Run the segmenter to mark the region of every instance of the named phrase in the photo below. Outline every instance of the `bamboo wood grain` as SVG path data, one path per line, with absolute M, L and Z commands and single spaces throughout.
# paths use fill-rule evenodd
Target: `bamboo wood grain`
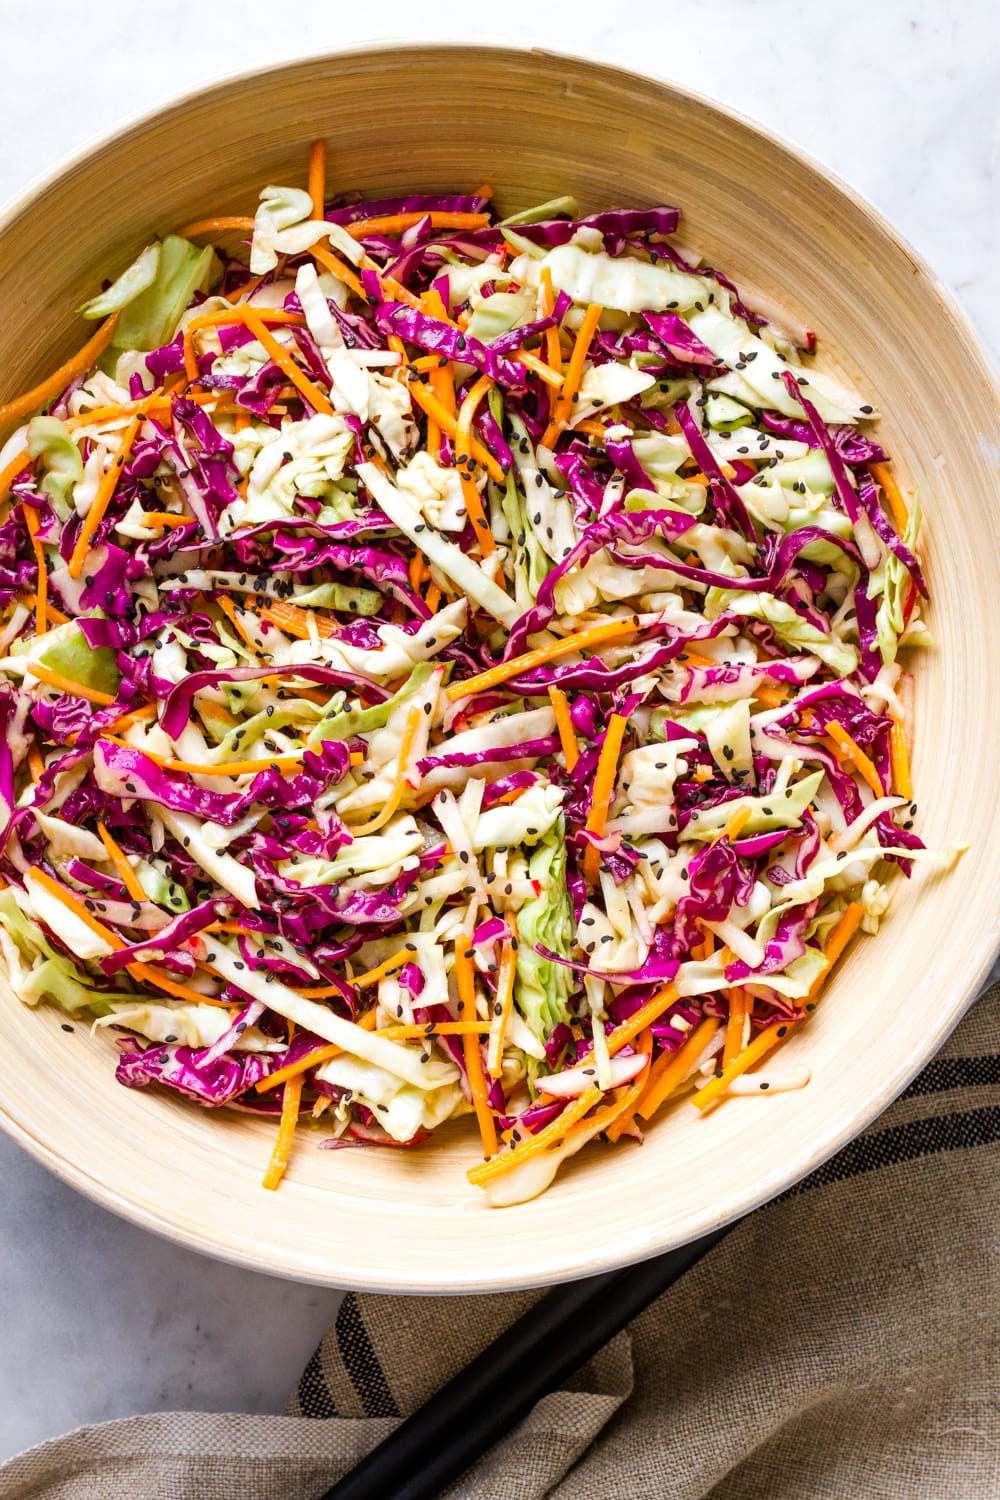
M 998 399 L 994 375 L 951 298 L 875 213 L 813 165 L 749 124 L 678 89 L 586 62 L 537 53 L 433 46 L 379 49 L 302 62 L 219 85 L 188 98 L 87 153 L 10 212 L 1 226 L 0 401 L 18 393 L 82 343 L 88 330 L 72 311 L 150 237 L 206 215 L 251 213 L 262 183 L 304 183 L 309 142 L 327 139 L 329 189 L 381 193 L 494 184 L 502 210 L 571 191 L 586 212 L 611 204 L 677 203 L 684 211 L 682 236 L 751 291 L 772 294 L 820 333 L 820 363 L 855 379 L 885 414 L 879 430 L 903 480 L 921 490 L 936 646 L 918 661 L 913 774 L 920 830 L 932 848 L 969 840 L 973 847 L 951 876 L 898 881 L 880 939 L 860 944 L 837 975 L 824 1006 L 789 1046 L 814 1072 L 809 1089 L 764 1100 L 737 1098 L 703 1120 L 686 1107 L 657 1123 L 642 1149 L 589 1147 L 563 1171 L 553 1192 L 524 1207 L 490 1213 L 464 1176 L 478 1149 L 464 1121 L 418 1152 L 317 1152 L 319 1135 L 304 1130 L 279 1193 L 259 1189 L 275 1126 L 229 1112 L 209 1113 L 149 1090 L 127 1091 L 114 1082 L 111 1043 L 50 1008 L 28 1009 L 6 991 L 0 998 L 0 1124 L 60 1176 L 117 1212 L 196 1249 L 278 1275 L 354 1287 L 420 1291 L 490 1289 L 548 1282 L 607 1269 L 678 1244 L 746 1211 L 815 1166 L 883 1108 L 941 1042 L 965 1008 L 996 950 L 1000 846 L 990 825 L 1000 806 L 1000 694 L 989 646 L 1000 585 L 997 549 Z

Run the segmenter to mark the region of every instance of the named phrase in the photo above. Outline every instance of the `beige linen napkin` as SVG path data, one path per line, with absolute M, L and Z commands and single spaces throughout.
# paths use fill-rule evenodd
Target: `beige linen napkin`
M 997 1198 L 1000 1127 L 1000 988 L 997 984 L 984 996 L 921 1076 L 873 1126 L 805 1182 L 747 1220 L 560 1390 L 540 1401 L 529 1417 L 447 1493 L 449 1500 L 862 1500 L 994 1500 L 1000 1493 L 1000 1355 Z M 186 1413 L 145 1416 L 84 1428 L 29 1451 L 0 1468 L 0 1498 L 16 1500 L 313 1500 L 541 1293 L 472 1299 L 431 1299 L 349 1296 L 306 1369 L 284 1418 Z

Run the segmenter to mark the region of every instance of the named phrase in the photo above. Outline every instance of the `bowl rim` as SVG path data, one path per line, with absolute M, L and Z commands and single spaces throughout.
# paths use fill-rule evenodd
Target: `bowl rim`
M 590 1254 L 585 1264 L 523 1271 L 498 1267 L 488 1280 L 483 1275 L 459 1286 L 450 1273 L 412 1283 L 403 1274 L 388 1282 L 342 1274 L 336 1277 L 285 1266 L 263 1267 L 252 1251 L 218 1243 L 206 1227 L 193 1225 L 181 1213 L 153 1210 L 58 1154 L 9 1113 L 0 1097 L 0 1128 L 37 1161 L 84 1196 L 126 1220 L 194 1252 L 270 1277 L 348 1290 L 431 1295 L 481 1293 L 539 1287 L 615 1269 L 664 1252 L 745 1217 L 806 1178 L 867 1128 L 899 1095 L 938 1050 L 975 1002 L 1000 953 L 1000 928 L 991 944 L 985 941 L 969 959 L 958 989 L 962 996 L 899 1062 L 845 1123 L 834 1121 L 791 1166 L 776 1163 L 753 1179 L 751 1190 L 731 1194 L 726 1212 L 713 1212 L 709 1204 L 698 1227 L 628 1249 L 622 1245 Z M 122 137 L 155 124 L 159 118 L 204 100 L 211 93 L 308 66 L 362 62 L 380 54 L 407 52 L 483 53 L 518 61 L 537 58 L 595 69 L 621 88 L 649 85 L 700 107 L 763 139 L 841 194 L 872 221 L 875 228 L 909 259 L 941 304 L 951 325 L 977 359 L 1000 423 L 1000 372 L 965 308 L 935 270 L 876 206 L 808 151 L 741 111 L 711 96 L 654 72 L 640 72 L 583 52 L 569 52 L 542 46 L 517 46 L 501 40 L 443 41 L 394 37 L 327 51 L 305 53 L 259 67 L 222 72 L 151 107 L 128 115 L 31 180 L 12 200 L 0 206 L 0 234 L 12 224 L 48 189 Z

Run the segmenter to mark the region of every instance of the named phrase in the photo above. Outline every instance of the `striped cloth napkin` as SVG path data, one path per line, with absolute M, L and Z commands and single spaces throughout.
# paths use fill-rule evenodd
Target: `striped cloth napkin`
M 935 1059 L 879 1120 L 811 1177 L 747 1219 L 712 1252 L 447 1491 L 447 1500 L 995 1500 L 1000 1493 L 1000 1216 L 997 1212 L 1000 1056 L 1000 983 L 985 994 Z M 468 1299 L 350 1296 L 304 1371 L 285 1417 L 162 1413 L 88 1427 L 26 1452 L 0 1469 L 3 1500 L 312 1500 L 540 1296 L 539 1292 Z

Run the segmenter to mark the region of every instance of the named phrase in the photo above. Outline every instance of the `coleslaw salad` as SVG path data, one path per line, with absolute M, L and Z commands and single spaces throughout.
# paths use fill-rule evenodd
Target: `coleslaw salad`
M 0 410 L 0 708 L 6 733 L 0 768 L 0 950 L 18 996 L 86 1015 L 115 1042 L 119 1081 L 276 1118 L 277 1138 L 263 1185 L 277 1188 L 305 1122 L 321 1121 L 322 1147 L 415 1147 L 459 1116 L 474 1118 L 483 1154 L 468 1176 L 497 1207 L 537 1194 L 587 1141 L 627 1142 L 680 1099 L 705 1112 L 729 1095 L 805 1087 L 810 1071 L 779 1053 L 816 1007 L 827 975 L 857 931 L 877 932 L 895 868 L 935 860 L 914 831 L 905 648 L 926 644 L 918 510 L 870 430 L 874 407 L 814 368 L 815 336 L 791 318 L 753 313 L 727 278 L 678 246 L 679 211 L 665 206 L 580 215 L 568 198 L 500 219 L 489 190 L 375 200 L 327 195 L 325 147 L 315 145 L 304 188 L 265 186 L 253 218 L 203 218 L 154 243 L 80 310 L 99 327 L 71 361 Z

